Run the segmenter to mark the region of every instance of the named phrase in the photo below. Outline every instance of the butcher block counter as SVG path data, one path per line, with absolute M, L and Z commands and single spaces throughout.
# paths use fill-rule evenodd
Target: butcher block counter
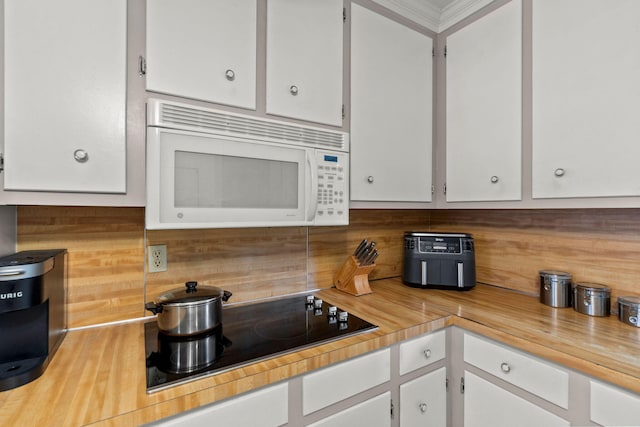
M 0 393 L 0 426 L 135 426 L 230 397 L 262 386 L 280 381 L 432 331 L 454 325 L 483 335 L 586 374 L 640 393 L 640 329 L 619 322 L 616 317 L 600 318 L 583 315 L 569 308 L 557 309 L 541 304 L 536 297 L 486 285 L 479 285 L 467 292 L 414 289 L 403 285 L 399 278 L 371 282 L 373 293 L 356 297 L 332 288 L 316 292 L 321 298 L 379 326 L 377 330 L 291 353 L 150 394 L 145 389 L 144 320 L 86 329 L 70 331 L 43 376 L 27 385 Z

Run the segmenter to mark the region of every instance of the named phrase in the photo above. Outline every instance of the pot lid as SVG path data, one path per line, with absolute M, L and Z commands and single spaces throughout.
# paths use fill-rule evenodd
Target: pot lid
M 158 296 L 157 300 L 157 304 L 185 305 L 189 305 L 215 301 L 215 300 L 223 297 L 224 291 L 218 287 L 202 286 L 198 286 L 197 281 L 189 281 L 185 283 L 185 287 L 172 290 Z
M 610 293 L 611 289 L 607 286 L 602 284 L 594 283 L 582 282 L 580 283 L 575 283 L 575 288 L 579 288 L 581 290 L 596 292 Z
M 624 305 L 629 305 L 631 306 L 640 305 L 640 296 L 622 296 L 618 297 L 618 303 Z

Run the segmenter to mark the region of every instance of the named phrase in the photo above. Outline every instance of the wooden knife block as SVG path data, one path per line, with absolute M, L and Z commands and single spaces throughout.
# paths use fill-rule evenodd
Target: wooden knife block
M 364 266 L 360 266 L 354 256 L 350 256 L 334 276 L 334 284 L 337 289 L 356 296 L 372 293 L 368 279 L 368 275 L 376 266 L 376 264 L 372 264 Z

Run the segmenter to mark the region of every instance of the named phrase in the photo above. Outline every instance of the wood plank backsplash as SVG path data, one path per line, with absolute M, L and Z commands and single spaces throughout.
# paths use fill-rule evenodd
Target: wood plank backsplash
M 230 302 L 239 302 L 283 295 L 331 286 L 334 274 L 362 238 L 375 240 L 381 253 L 370 279 L 401 276 L 403 236 L 404 231 L 456 231 L 472 233 L 476 241 L 477 281 L 538 294 L 538 270 L 543 269 L 558 269 L 571 272 L 576 280 L 603 283 L 614 288 L 614 297 L 623 294 L 640 294 L 640 209 L 510 210 L 351 210 L 349 227 L 302 227 L 235 229 L 144 231 L 144 208 L 20 206 L 18 210 L 18 250 L 64 248 L 69 251 L 69 326 L 77 327 L 136 318 L 146 315 L 143 303 L 190 280 L 230 290 L 234 294 Z M 145 267 L 145 247 L 154 244 L 167 244 L 168 271 L 160 273 L 147 273 Z

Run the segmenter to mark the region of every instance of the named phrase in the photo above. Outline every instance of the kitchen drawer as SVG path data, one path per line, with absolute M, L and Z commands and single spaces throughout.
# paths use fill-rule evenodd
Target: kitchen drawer
M 446 334 L 444 330 L 421 336 L 421 337 L 404 342 L 400 346 L 400 366 L 399 370 L 401 376 L 412 371 L 428 365 L 446 357 Z
M 390 407 L 391 395 L 389 391 L 331 416 L 309 425 L 309 427 L 331 427 L 354 426 L 381 427 L 389 427 L 391 422 Z
M 228 427 L 238 427 L 255 426 L 274 427 L 283 425 L 288 422 L 288 382 L 268 387 L 233 398 L 220 403 L 209 405 L 150 424 L 147 426 L 172 427 L 176 426 L 185 427 L 198 427 L 208 425 L 216 425 Z
M 565 371 L 524 353 L 509 349 L 502 345 L 482 339 L 469 334 L 464 334 L 464 361 L 481 369 L 499 378 L 523 389 L 567 410 L 568 406 L 569 373 Z
M 346 361 L 304 376 L 303 380 L 303 414 L 306 415 L 390 380 L 390 351 L 389 348 Z
M 590 383 L 591 392 L 590 397 L 590 420 L 606 426 L 637 425 L 640 423 L 640 396 L 600 382 L 592 381 Z

